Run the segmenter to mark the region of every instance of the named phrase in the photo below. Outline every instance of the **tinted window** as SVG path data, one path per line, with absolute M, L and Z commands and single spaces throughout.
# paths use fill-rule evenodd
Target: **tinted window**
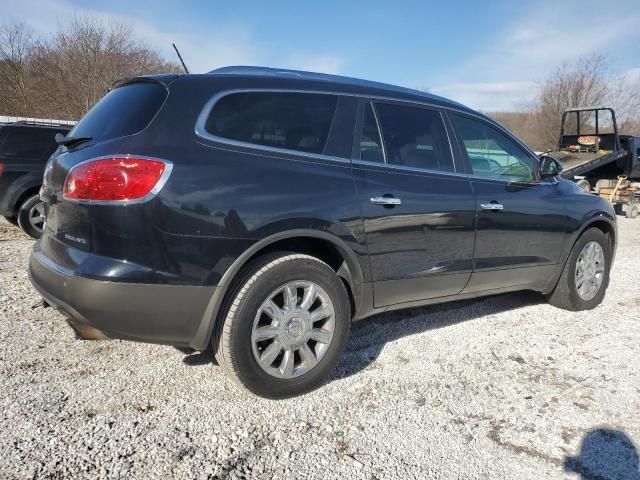
M 386 154 L 387 163 L 404 166 L 434 170 L 453 171 L 454 167 L 450 146 L 442 118 L 439 112 L 422 108 L 389 104 L 375 104 L 383 136 Z
M 324 149 L 332 122 L 338 99 L 337 95 L 329 95 L 306 93 L 272 92 L 244 92 L 225 96 L 216 103 L 205 125 L 205 129 L 211 134 L 228 139 L 261 145 L 320 154 Z
M 365 107 L 363 119 L 362 133 L 360 139 L 360 159 L 362 160 L 376 162 L 384 162 L 384 157 L 381 139 L 375 115 L 371 103 L 368 102 Z
M 528 182 L 533 180 L 534 176 L 529 155 L 515 143 L 500 132 L 484 123 L 462 116 L 452 115 L 451 118 L 455 126 L 457 135 L 465 147 L 474 175 L 482 177 L 498 179 L 509 181 L 523 181 Z
M 61 130 L 44 128 L 24 127 L 9 127 L 5 129 L 6 134 L 5 139 L 0 148 L 0 155 L 28 159 L 39 159 L 49 155 L 54 151 L 57 146 L 53 137 Z M 64 134 L 66 130 L 60 131 Z
M 92 137 L 95 142 L 133 134 L 139 132 L 147 126 L 158 111 L 167 96 L 167 90 L 161 85 L 154 83 L 134 83 L 113 89 L 98 102 L 80 121 L 69 135 L 80 137 Z
M 353 146 L 358 100 L 356 96 L 342 96 L 339 100 L 332 124 L 327 143 L 324 150 L 324 154 L 349 159 Z

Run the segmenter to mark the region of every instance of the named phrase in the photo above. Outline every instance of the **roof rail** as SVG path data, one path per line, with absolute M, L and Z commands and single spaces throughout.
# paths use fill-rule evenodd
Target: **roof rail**
M 8 116 L 0 115 L 0 123 L 10 123 L 24 125 L 56 126 L 72 126 L 76 125 L 77 121 L 65 120 L 49 119 L 45 119 L 29 117 Z

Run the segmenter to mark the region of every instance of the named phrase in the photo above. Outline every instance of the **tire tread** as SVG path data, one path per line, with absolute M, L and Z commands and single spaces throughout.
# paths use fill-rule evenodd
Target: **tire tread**
M 236 291 L 229 296 L 233 299 L 226 310 L 223 322 L 220 316 L 214 332 L 213 344 L 214 354 L 218 363 L 231 378 L 242 387 L 249 389 L 250 386 L 243 381 L 240 371 L 233 358 L 233 331 L 238 320 L 238 312 L 241 305 L 251 288 L 266 273 L 284 263 L 296 260 L 303 260 L 320 264 L 325 267 L 330 268 L 326 263 L 315 257 L 309 255 L 296 253 L 290 254 L 280 252 L 260 258 L 254 263 L 248 266 L 244 275 L 240 277 Z

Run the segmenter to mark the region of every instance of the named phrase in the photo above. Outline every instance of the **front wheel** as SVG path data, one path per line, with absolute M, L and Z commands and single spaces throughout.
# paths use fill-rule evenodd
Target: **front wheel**
M 591 228 L 584 232 L 577 240 L 566 263 L 558 283 L 548 299 L 551 304 L 562 309 L 573 311 L 588 310 L 593 309 L 602 302 L 609 282 L 609 276 L 611 257 L 611 247 L 608 236 L 597 228 Z
M 336 365 L 345 347 L 350 327 L 350 305 L 345 287 L 333 269 L 319 259 L 307 255 L 281 253 L 258 260 L 246 269 L 234 292 L 223 323 L 217 326 L 213 341 L 217 361 L 233 379 L 252 392 L 268 398 L 285 398 L 305 393 L 318 387 Z
M 18 224 L 22 230 L 34 239 L 38 239 L 42 236 L 45 220 L 44 204 L 37 194 L 30 197 L 22 203 L 19 209 L 17 217 Z

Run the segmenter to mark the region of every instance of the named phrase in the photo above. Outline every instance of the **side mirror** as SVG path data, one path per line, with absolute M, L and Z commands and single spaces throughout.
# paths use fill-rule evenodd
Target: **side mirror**
M 561 164 L 557 160 L 552 157 L 546 155 L 540 156 L 540 178 L 547 178 L 556 176 L 562 172 L 563 168 Z

